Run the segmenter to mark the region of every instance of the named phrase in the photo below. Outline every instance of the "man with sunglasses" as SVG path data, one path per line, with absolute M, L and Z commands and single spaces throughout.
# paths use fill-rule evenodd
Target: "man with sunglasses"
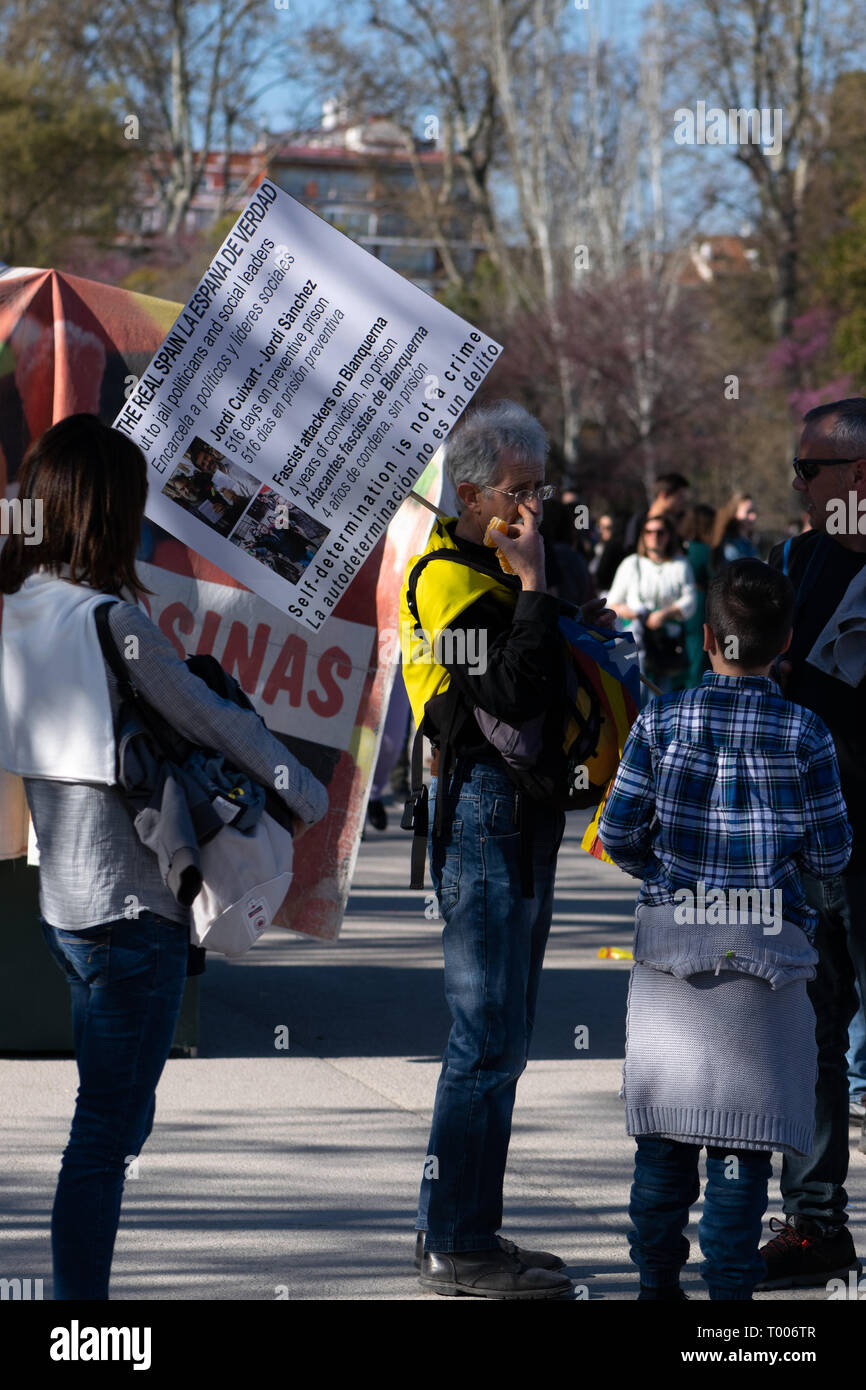
M 805 415 L 793 486 L 804 503 L 812 529 L 775 548 L 769 563 L 786 570 L 797 592 L 792 643 L 778 672 L 785 695 L 819 715 L 834 737 L 849 820 L 854 833 L 852 856 L 842 876 L 824 883 L 802 876 L 808 900 L 821 914 L 816 941 L 819 954 L 818 973 L 808 988 L 816 1014 L 819 1052 L 814 1149 L 808 1159 L 784 1159 L 780 1184 L 786 1221 L 770 1221 L 776 1234 L 761 1250 L 769 1271 L 762 1288 L 825 1287 L 827 1280 L 860 1268 L 847 1222 L 846 1180 L 849 1156 L 848 1027 L 858 1008 L 855 982 L 866 988 L 866 684 L 859 669 L 837 667 L 827 659 L 826 629 L 844 604 L 846 615 L 866 627 L 866 602 L 858 578 L 866 562 L 866 533 L 838 531 L 837 520 L 842 504 L 847 515 L 852 492 L 858 502 L 866 497 L 866 397 L 846 399 L 815 408 Z
M 537 419 L 507 400 L 473 411 L 449 439 L 444 469 L 462 507 L 459 516 L 438 520 L 424 555 L 441 552 L 435 565 L 410 559 L 401 599 L 401 623 L 411 628 L 410 586 L 421 632 L 483 635 L 484 668 L 472 670 L 457 640 L 429 653 L 403 650 L 403 674 L 415 717 L 436 746 L 428 816 L 430 872 L 443 922 L 445 992 L 453 1020 L 438 1084 L 418 1206 L 416 1260 L 422 1287 L 438 1294 L 507 1299 L 556 1298 L 572 1291 L 560 1258 L 545 1251 L 521 1249 L 501 1237 L 503 1188 L 516 1088 L 528 1056 L 543 957 L 552 917 L 554 877 L 566 815 L 551 801 L 535 800 L 527 807 L 501 756 L 483 734 L 472 712 L 476 706 L 513 728 L 550 713 L 545 725 L 553 736 L 565 679 L 558 625 L 560 604 L 548 589 L 540 525 L 543 501 L 556 490 L 545 481 L 547 438 Z M 509 524 L 497 542 L 514 573 L 504 575 L 494 550 L 482 543 L 494 516 Z M 562 762 L 560 735 L 545 741 L 537 764 Z M 595 601 L 582 609 L 586 619 L 602 621 L 603 602 Z

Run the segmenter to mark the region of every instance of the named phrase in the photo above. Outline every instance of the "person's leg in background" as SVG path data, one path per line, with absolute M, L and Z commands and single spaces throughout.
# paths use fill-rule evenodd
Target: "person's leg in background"
M 858 1007 L 849 1027 L 849 1050 L 847 1054 L 849 1093 L 849 1119 L 856 1118 L 866 1126 L 866 1116 L 851 1108 L 854 1097 L 859 1096 L 861 1105 L 866 1106 L 866 869 L 849 868 L 842 876 L 847 901 L 846 926 L 848 951 L 854 970 L 854 981 Z M 864 1148 L 862 1139 L 860 1149 Z
M 410 707 L 401 668 L 397 667 L 385 720 L 377 762 L 373 777 L 368 804 L 368 818 L 376 830 L 386 830 L 388 822 L 387 811 L 381 799 L 390 777 L 404 747 L 408 716 Z
M 641 1289 L 638 1300 L 676 1299 L 682 1297 L 679 1285 L 680 1271 L 687 1261 L 690 1247 L 684 1233 L 689 1220 L 689 1213 L 700 1192 L 698 1169 L 700 1146 L 681 1142 L 655 1135 L 638 1135 L 636 1139 L 635 1168 L 628 1213 L 634 1225 L 628 1236 L 631 1259 L 639 1268 Z
M 764 1261 L 758 1252 L 764 1215 L 768 1202 L 768 1185 L 772 1170 L 770 1152 L 765 1151 L 712 1147 L 707 1149 L 707 1176 L 703 1214 L 698 1227 L 699 1240 L 704 1258 L 701 1273 L 708 1286 L 711 1300 L 750 1300 L 754 1289 L 767 1272 Z
M 848 1195 L 845 1188 L 849 1159 L 849 1096 L 847 1070 L 848 1027 L 859 1006 L 854 982 L 858 972 L 852 950 L 862 966 L 863 940 L 866 935 L 866 874 L 844 874 L 823 883 L 805 874 L 802 878 L 808 903 L 820 912 L 815 944 L 819 954 L 816 978 L 808 982 L 808 993 L 815 1010 L 818 1057 L 814 1144 L 808 1157 L 784 1157 L 780 1183 L 786 1222 L 770 1221 L 775 1234 L 760 1250 L 768 1271 L 760 1287 L 824 1286 L 826 1280 L 860 1267 L 847 1224 Z
M 866 1114 L 866 1106 L 863 1101 L 866 1096 L 866 1013 L 859 984 L 855 981 L 858 998 L 858 1009 L 849 1026 L 849 1049 L 847 1055 L 849 1094 L 849 1118 L 862 1122 Z
M 186 974 L 189 936 L 187 927 L 143 911 L 137 920 L 122 919 L 80 932 L 60 931 L 43 922 L 44 937 L 70 983 L 76 1056 L 80 1084 L 69 1139 L 63 1156 L 52 1216 L 55 1300 L 106 1300 L 127 1163 L 139 1153 L 153 1123 L 156 1087 L 170 1049 L 182 1001 Z

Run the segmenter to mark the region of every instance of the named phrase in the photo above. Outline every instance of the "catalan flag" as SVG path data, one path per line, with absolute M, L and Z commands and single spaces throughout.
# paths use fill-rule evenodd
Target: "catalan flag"
M 597 695 L 602 713 L 602 722 L 596 766 L 589 779 L 597 785 L 606 780 L 607 789 L 583 838 L 581 847 L 595 858 L 611 863 L 598 838 L 598 822 L 629 733 L 640 709 L 640 673 L 638 652 L 632 633 L 613 633 L 606 629 L 590 627 L 573 618 L 561 617 L 559 623 L 560 631 L 571 649 L 572 659 Z

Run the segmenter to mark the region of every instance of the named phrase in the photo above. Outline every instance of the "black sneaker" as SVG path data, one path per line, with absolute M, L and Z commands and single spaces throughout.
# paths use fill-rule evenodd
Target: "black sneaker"
M 556 1299 L 573 1293 L 573 1285 L 566 1276 L 552 1271 L 524 1265 L 517 1255 L 502 1249 L 453 1253 L 425 1253 L 419 1277 L 420 1286 L 437 1294 L 454 1297 L 464 1295 L 503 1300 Z
M 861 1268 L 849 1229 L 846 1225 L 827 1235 L 815 1221 L 796 1215 L 782 1221 L 772 1217 L 769 1224 L 778 1233 L 758 1251 L 767 1265 L 767 1277 L 756 1286 L 756 1290 L 764 1290 L 799 1287 L 824 1287 L 830 1278 L 844 1278 L 853 1269 L 859 1274 Z
M 501 1249 L 511 1254 L 516 1254 L 524 1266 L 556 1271 L 561 1270 L 565 1267 L 564 1261 L 554 1254 L 548 1252 L 524 1250 L 505 1238 L 500 1236 L 498 1242 Z M 424 1244 L 425 1232 L 419 1230 L 416 1237 L 415 1256 L 415 1267 L 420 1273 L 424 1255 Z
M 679 1285 L 659 1287 L 645 1286 L 641 1283 L 638 1301 L 688 1301 L 688 1296 Z

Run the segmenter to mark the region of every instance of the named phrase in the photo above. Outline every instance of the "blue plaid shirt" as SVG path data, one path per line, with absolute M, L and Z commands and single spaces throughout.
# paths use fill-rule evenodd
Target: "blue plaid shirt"
M 824 879 L 838 875 L 848 862 L 852 841 L 832 738 L 822 720 L 811 711 L 785 700 L 771 679 L 705 673 L 700 687 L 652 700 L 635 721 L 599 823 L 599 839 L 609 855 L 623 870 L 644 880 L 638 900 L 653 904 L 673 902 L 676 889 L 716 888 L 781 889 L 783 917 L 813 936 L 818 914 L 806 904 L 800 872 Z

